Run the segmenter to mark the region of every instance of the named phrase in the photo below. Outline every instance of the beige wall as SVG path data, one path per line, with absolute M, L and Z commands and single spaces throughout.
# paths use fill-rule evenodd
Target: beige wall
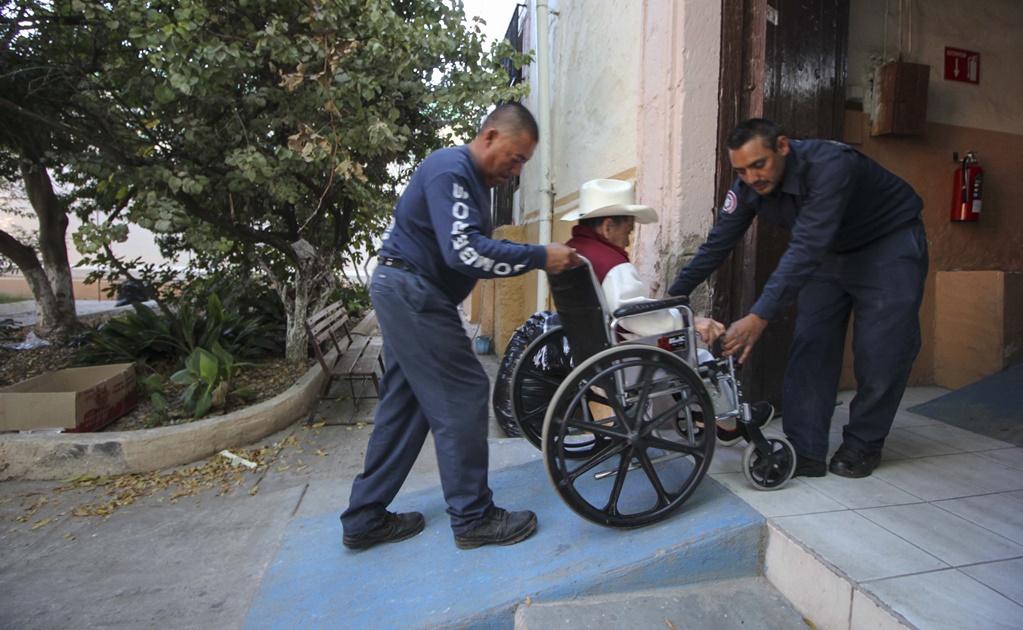
M 571 224 L 557 219 L 577 206 L 580 184 L 595 178 L 635 179 L 639 128 L 635 122 L 640 98 L 641 27 L 643 16 L 640 3 L 630 0 L 611 0 L 595 3 L 550 1 L 550 129 L 541 129 L 539 133 L 548 135 L 552 144 L 551 185 L 553 200 L 552 241 L 563 242 L 570 237 Z M 494 335 L 496 352 L 501 353 L 514 330 L 536 311 L 549 308 L 549 304 L 537 304 L 537 272 L 494 284 L 495 313 L 491 330 L 484 316 L 484 334 Z M 541 239 L 538 220 L 543 192 L 538 154 L 523 169 L 519 194 L 518 225 L 505 226 L 495 231 L 495 238 L 536 243 Z M 524 73 L 531 86 L 527 104 L 535 116 L 539 74 L 535 62 Z M 524 49 L 536 49 L 534 16 L 524 17 Z
M 1000 271 L 1023 272 L 1023 179 L 1016 175 L 1023 132 L 1023 77 L 1017 69 L 1023 50 L 1023 4 L 1015 0 L 970 1 L 954 0 L 911 0 L 900 18 L 898 4 L 879 0 L 859 0 L 851 5 L 848 96 L 854 100 L 862 95 L 867 114 L 850 113 L 847 117 L 847 140 L 910 183 L 925 201 L 924 217 L 931 255 L 931 266 L 921 317 L 924 343 L 910 380 L 914 384 L 937 384 L 959 388 L 1022 358 L 1011 349 L 1013 336 L 1003 320 L 1007 308 L 1021 300 L 1019 282 L 996 283 Z M 873 71 L 883 63 L 900 57 L 906 61 L 930 65 L 926 132 L 920 137 L 869 137 Z M 955 152 L 962 154 L 975 150 L 985 171 L 983 212 L 978 223 L 950 222 Z M 946 46 L 976 51 L 981 54 L 980 85 L 944 81 L 944 50 Z M 982 272 L 973 291 L 951 289 L 970 276 L 944 276 L 944 289 L 938 291 L 938 275 L 958 271 Z M 975 289 L 993 284 L 1003 290 L 980 299 Z M 847 352 L 843 385 L 852 385 L 851 357 Z M 971 323 L 967 330 L 956 331 L 965 316 Z M 998 305 L 988 303 L 997 294 Z M 952 340 L 971 339 L 964 344 Z M 991 351 L 991 343 L 1001 346 Z
M 551 231 L 554 242 L 569 239 L 571 226 L 556 219 L 577 206 L 579 186 L 590 179 L 609 178 L 633 181 L 637 186 L 637 201 L 658 209 L 661 221 L 656 225 L 637 227 L 631 255 L 645 281 L 665 285 L 702 241 L 713 220 L 713 172 L 705 169 L 715 161 L 720 10 L 718 3 L 665 0 L 610 0 L 597 3 L 551 1 L 551 38 L 551 129 L 540 131 L 551 135 L 554 218 Z M 537 238 L 541 188 L 538 159 L 528 162 L 523 172 L 519 215 L 527 230 L 520 233 L 527 239 Z M 547 305 L 536 306 L 534 274 L 529 274 L 518 323 Z M 531 88 L 528 104 L 535 113 L 538 74 L 535 64 L 527 70 Z M 527 15 L 525 49 L 535 49 L 535 26 Z M 521 293 L 510 285 L 507 290 Z
M 109 285 L 105 282 L 99 282 L 87 285 L 83 282 L 84 276 L 75 275 L 73 269 L 73 290 L 76 299 L 85 300 L 101 300 L 116 299 L 107 296 L 105 292 Z M 25 279 L 19 274 L 5 276 L 0 276 L 0 295 L 11 297 L 21 297 L 28 301 L 33 299 L 32 293 Z
M 640 150 L 637 172 L 639 200 L 658 209 L 661 219 L 658 224 L 637 229 L 632 258 L 645 281 L 666 288 L 702 242 L 713 223 L 716 205 L 714 190 L 715 176 L 721 17 L 719 3 L 665 0 L 644 1 L 642 78 L 643 94 L 638 118 Z M 698 292 L 693 296 L 697 311 L 708 311 L 708 300 Z
M 886 0 L 857 0 L 851 3 L 847 94 L 851 100 L 863 99 L 869 112 L 872 104 L 874 71 L 879 66 L 898 59 L 931 66 L 927 122 L 1023 135 L 1023 118 L 1020 114 L 1020 105 L 1023 101 L 1023 81 L 1019 72 L 1020 54 L 1023 49 L 1023 3 L 1018 0 L 909 0 L 905 3 Z M 975 51 L 981 53 L 980 84 L 976 85 L 944 80 L 944 47 L 950 47 Z
M 552 1 L 550 5 L 550 129 L 541 129 L 541 134 L 547 134 L 552 144 L 552 185 L 557 215 L 567 211 L 565 199 L 575 194 L 583 182 L 612 175 L 635 167 L 637 151 L 636 113 L 639 107 L 640 90 L 641 18 L 640 3 L 630 0 L 610 0 L 593 3 Z M 521 215 L 526 223 L 536 221 L 541 197 L 540 162 L 535 155 L 522 171 Z M 527 104 L 535 115 L 539 73 L 535 62 L 525 72 L 531 85 Z M 532 15 L 526 17 L 527 25 L 524 49 L 535 49 L 535 26 Z
M 971 293 L 947 293 L 944 301 L 938 302 L 935 294 L 937 273 L 952 271 L 1023 271 L 1023 180 L 1012 172 L 1018 162 L 1019 148 L 1023 139 L 1019 135 L 939 124 L 928 124 L 925 136 L 912 138 L 870 137 L 866 131 L 868 123 L 866 115 L 854 114 L 846 119 L 861 124 L 860 142 L 853 145 L 909 182 L 925 201 L 923 216 L 927 231 L 931 262 L 926 294 L 921 311 L 923 345 L 911 378 L 911 384 L 932 384 L 938 370 L 956 370 L 945 362 L 950 355 L 947 351 L 936 358 L 936 320 L 940 309 L 951 308 L 957 312 L 970 311 L 968 304 L 973 298 Z M 952 151 L 967 145 L 988 157 L 981 162 L 985 169 L 984 209 L 978 222 L 963 223 L 950 221 L 952 182 L 956 164 L 951 161 Z M 1002 336 L 1002 321 L 984 314 L 998 311 L 980 308 L 968 334 L 989 339 Z M 853 383 L 850 370 L 851 356 L 847 352 L 843 385 L 849 386 Z M 1014 283 L 1006 294 L 1009 299 L 1019 299 L 1013 293 L 1019 286 Z M 956 364 L 964 366 L 971 363 L 972 358 L 960 357 Z M 945 383 L 962 382 L 959 378 L 945 377 Z M 949 299 L 968 303 L 954 305 Z M 847 128 L 847 138 L 853 135 Z

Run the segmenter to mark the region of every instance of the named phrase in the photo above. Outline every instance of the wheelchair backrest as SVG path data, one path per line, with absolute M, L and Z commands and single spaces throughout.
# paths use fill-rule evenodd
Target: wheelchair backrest
M 598 282 L 589 262 L 583 258 L 585 264 L 567 270 L 559 274 L 551 274 L 548 278 L 555 307 L 570 348 L 574 364 L 579 365 L 588 358 L 613 345 L 609 326 L 610 320 L 604 301 L 603 290 Z

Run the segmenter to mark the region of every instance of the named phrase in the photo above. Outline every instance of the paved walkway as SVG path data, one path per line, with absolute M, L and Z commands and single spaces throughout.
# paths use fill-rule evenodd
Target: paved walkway
M 755 492 L 743 479 L 739 447 L 717 449 L 710 474 L 768 519 L 768 524 L 823 561 L 831 571 L 814 568 L 792 572 L 790 589 L 778 587 L 792 601 L 800 593 L 816 594 L 809 616 L 821 628 L 846 627 L 844 617 L 877 600 L 920 629 L 1023 628 L 1023 449 L 906 411 L 911 407 L 948 392 L 940 387 L 924 387 L 908 389 L 887 442 L 882 462 L 871 477 L 855 480 L 832 475 L 814 479 L 797 478 L 777 492 Z M 843 391 L 832 424 L 831 453 L 839 447 L 852 393 Z M 777 556 L 768 549 L 768 561 L 790 561 L 781 547 Z M 854 586 L 832 578 L 832 573 L 844 574 Z M 772 425 L 766 433 L 780 432 L 780 426 Z
M 297 424 L 251 447 L 263 447 L 269 465 L 256 471 L 237 470 L 238 484 L 222 482 L 210 469 L 189 474 L 190 466 L 167 473 L 184 477 L 184 486 L 172 486 L 147 498 L 133 500 L 132 489 L 101 478 L 78 486 L 56 482 L 0 482 L 0 628 L 193 628 L 288 627 L 288 601 L 298 604 L 299 589 L 290 600 L 274 581 L 291 570 L 329 597 L 338 575 L 358 581 L 358 567 L 339 555 L 341 530 L 335 519 L 344 507 L 352 478 L 360 471 L 374 404 L 367 398 L 356 411 L 348 400 L 322 405 L 314 426 Z M 817 628 L 914 627 L 924 629 L 1023 628 L 1023 449 L 908 412 L 908 408 L 946 392 L 939 387 L 908 390 L 881 466 L 870 479 L 798 479 L 776 492 L 754 492 L 742 478 L 740 446 L 717 448 L 711 475 L 700 490 L 720 501 L 742 501 L 766 520 L 769 534 L 766 562 L 770 580 Z M 497 558 L 513 564 L 520 554 L 543 559 L 557 553 L 559 537 L 570 545 L 587 526 L 548 492 L 536 510 L 546 515 L 539 536 L 515 547 L 459 553 L 465 558 Z M 435 512 L 430 544 L 457 556 L 444 535 L 435 460 L 429 442 L 404 489 L 403 502 L 422 502 Z M 539 453 L 522 440 L 503 438 L 492 423 L 491 469 L 529 477 L 529 487 L 535 486 Z M 430 584 L 439 600 L 472 597 L 468 582 L 438 580 Z M 502 485 L 498 501 L 513 508 L 524 507 L 523 481 Z M 532 575 L 540 579 L 557 565 L 513 572 L 529 594 Z M 838 446 L 850 396 L 844 395 L 834 420 L 833 448 Z M 405 562 L 405 571 L 425 571 L 429 565 L 407 566 L 408 558 L 396 544 L 390 567 Z M 407 594 L 378 581 L 375 586 L 401 607 Z M 100 504 L 110 504 L 109 516 L 78 517 Z M 321 627 L 373 627 L 347 624 L 344 619 L 320 619 Z M 622 533 L 622 540 L 657 536 L 653 529 Z M 182 489 L 208 482 L 212 489 L 191 496 Z M 327 548 L 310 556 L 308 535 Z M 385 561 L 372 550 L 358 555 L 367 561 Z M 496 357 L 483 359 L 492 376 L 497 371 Z M 267 610 L 286 611 L 272 625 Z M 597 552 L 614 553 L 606 539 Z

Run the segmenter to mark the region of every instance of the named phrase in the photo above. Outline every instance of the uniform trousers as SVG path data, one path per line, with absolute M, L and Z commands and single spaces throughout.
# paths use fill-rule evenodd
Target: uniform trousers
M 923 223 L 918 219 L 852 252 L 830 255 L 799 294 L 796 326 L 783 386 L 783 424 L 785 434 L 799 455 L 822 462 L 828 457 L 830 422 L 835 409 L 849 319 L 853 315 L 852 348 L 857 391 L 849 407 L 849 421 L 843 430 L 843 440 L 848 446 L 868 452 L 880 451 L 889 432 L 921 343 L 919 313 L 928 267 L 928 249 Z
M 488 481 L 488 421 L 489 379 L 473 351 L 456 306 L 438 287 L 408 270 L 379 266 L 374 272 L 369 294 L 382 332 L 385 367 L 373 431 L 367 447 L 364 471 L 353 482 L 349 505 L 340 518 L 346 535 L 355 535 L 373 530 L 398 492 L 421 452 L 428 430 L 433 432 L 441 483 L 454 534 L 460 534 L 476 525 L 493 503 Z

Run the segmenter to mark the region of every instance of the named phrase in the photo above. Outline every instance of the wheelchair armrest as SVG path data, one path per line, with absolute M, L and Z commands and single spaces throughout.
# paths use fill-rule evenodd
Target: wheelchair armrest
M 615 319 L 657 311 L 679 306 L 686 306 L 690 303 L 688 296 L 680 296 L 661 300 L 641 303 L 622 307 L 614 311 L 612 315 Z

